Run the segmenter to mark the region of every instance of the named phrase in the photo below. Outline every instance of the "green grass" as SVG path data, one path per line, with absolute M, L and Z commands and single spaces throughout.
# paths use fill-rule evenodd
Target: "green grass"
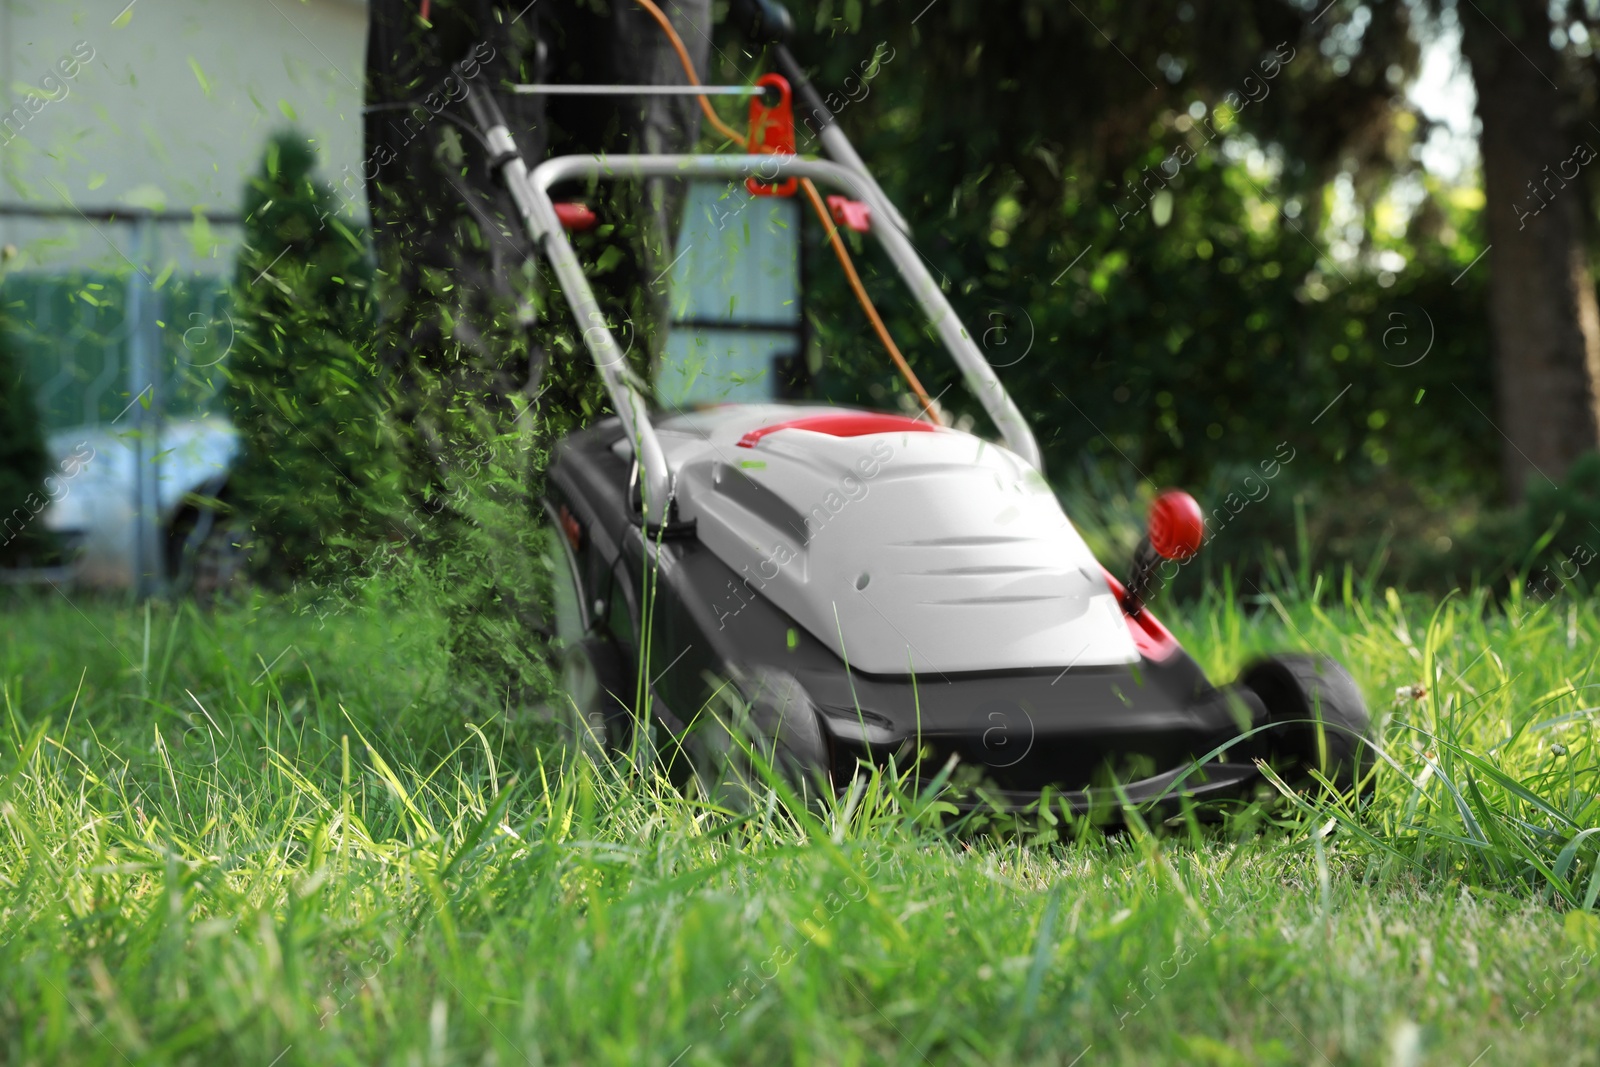
M 1190 822 L 1107 837 L 1041 818 L 1003 835 L 942 828 L 927 804 L 883 776 L 861 781 L 821 822 L 769 802 L 742 816 L 711 809 L 655 782 L 584 764 L 566 770 L 531 712 L 466 705 L 450 684 L 439 620 L 401 605 L 314 618 L 263 600 L 205 616 L 189 605 L 132 608 L 57 598 L 9 604 L 0 649 L 0 1060 L 10 1063 L 678 1063 L 1476 1064 L 1600 1062 L 1600 920 L 1594 912 L 1600 809 L 1594 719 L 1600 612 L 1593 603 L 1489 606 L 1481 596 L 1414 604 L 1319 586 L 1318 595 L 1242 604 L 1218 594 L 1167 619 L 1219 681 L 1260 650 L 1312 647 L 1345 661 L 1389 724 L 1372 803 L 1359 813 L 1316 798 L 1200 828 Z

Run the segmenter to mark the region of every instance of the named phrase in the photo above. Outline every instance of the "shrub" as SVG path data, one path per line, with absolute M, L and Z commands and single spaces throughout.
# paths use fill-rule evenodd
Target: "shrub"
M 372 269 L 363 239 L 338 217 L 331 188 L 314 178 L 315 154 L 304 138 L 287 131 L 270 139 L 260 170 L 245 189 L 246 240 L 238 262 L 235 290 L 239 340 L 227 369 L 229 409 L 241 434 L 242 455 L 231 477 L 228 495 L 250 528 L 250 566 L 256 576 L 275 584 L 328 571 L 382 536 L 380 496 L 392 465 L 384 462 L 384 428 L 377 362 L 370 351 L 374 314 L 370 292 Z

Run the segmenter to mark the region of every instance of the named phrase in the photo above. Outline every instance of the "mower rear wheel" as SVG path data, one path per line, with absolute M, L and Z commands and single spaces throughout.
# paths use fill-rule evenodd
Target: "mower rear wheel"
M 565 720 L 580 747 L 598 753 L 615 753 L 626 750 L 633 720 L 626 701 L 632 692 L 620 653 L 607 637 L 589 636 L 567 647 L 561 654 L 562 687 L 566 697 Z
M 1371 718 L 1355 681 L 1339 663 L 1325 657 L 1306 654 L 1285 654 L 1256 661 L 1240 673 L 1239 685 L 1255 693 L 1264 705 L 1270 727 L 1261 734 L 1268 761 L 1291 777 L 1297 787 L 1311 782 L 1311 771 L 1318 771 L 1342 792 L 1358 785 L 1374 759 L 1367 743 L 1373 739 Z

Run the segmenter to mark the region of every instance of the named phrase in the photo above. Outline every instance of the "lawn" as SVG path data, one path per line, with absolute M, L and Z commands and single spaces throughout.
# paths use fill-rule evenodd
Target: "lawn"
M 1325 798 L 1109 835 L 1043 816 L 1004 831 L 946 823 L 930 804 L 884 776 L 861 780 L 822 821 L 771 802 L 744 816 L 711 809 L 646 776 L 563 760 L 531 712 L 465 703 L 449 685 L 439 619 L 401 604 L 319 616 L 263 599 L 205 614 L 186 604 L 133 607 L 54 595 L 7 602 L 0 652 L 4 745 L 0 758 L 0 1061 L 19 1063 L 551 1063 L 688 1065 L 721 1063 L 1412 1064 L 1600 1063 L 1600 920 L 1594 911 L 1600 802 L 1591 675 L 1600 656 L 1600 612 L 1593 603 L 1492 604 L 1483 593 L 1433 602 L 1358 592 L 1333 580 L 1310 592 L 1239 601 L 1220 593 L 1166 616 L 1217 679 L 1263 649 L 1314 648 L 1347 662 L 1388 727 L 1372 803 L 1357 812 Z

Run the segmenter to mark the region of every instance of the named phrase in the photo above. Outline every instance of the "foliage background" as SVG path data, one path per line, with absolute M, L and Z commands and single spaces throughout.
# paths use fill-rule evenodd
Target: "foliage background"
M 11 566 L 40 560 L 51 551 L 50 541 L 41 523 L 34 520 L 34 508 L 47 498 L 45 479 L 49 466 L 41 424 L 32 400 L 32 385 L 8 341 L 9 326 L 4 310 L 0 307 L 0 564 Z
M 1579 478 L 1531 508 L 1508 507 L 1501 482 L 1484 268 L 1483 197 L 1472 172 L 1447 184 L 1418 163 L 1431 124 L 1403 92 L 1418 68 L 1418 34 L 1440 29 L 1417 4 L 1343 6 L 1318 26 L 1292 3 L 1016 5 L 1016 18 L 989 19 L 982 4 L 953 0 L 938 7 L 937 31 L 898 4 L 819 4 L 795 50 L 818 61 L 813 76 L 912 225 L 914 239 L 1038 432 L 1050 477 L 1070 498 L 1069 514 L 1105 547 L 1131 548 L 1143 500 L 1170 483 L 1190 488 L 1213 516 L 1213 541 L 1179 591 L 1194 596 L 1205 573 L 1259 575 L 1305 546 L 1320 562 L 1348 562 L 1380 579 L 1439 591 L 1477 579 L 1509 585 L 1533 559 L 1544 563 L 1574 546 L 1560 541 L 1534 549 L 1557 515 L 1594 506 Z M 910 402 L 858 315 L 813 226 L 808 267 L 817 392 L 832 399 L 886 405 Z M 930 391 L 955 410 L 983 418 L 907 304 L 888 299 L 893 328 Z M 1296 458 L 1266 492 L 1243 480 L 1286 445 Z M 870 242 L 857 242 L 882 293 L 897 284 Z M 1181 147 L 1192 157 L 1168 182 L 1149 181 Z M 887 47 L 895 56 L 863 80 L 860 62 Z

